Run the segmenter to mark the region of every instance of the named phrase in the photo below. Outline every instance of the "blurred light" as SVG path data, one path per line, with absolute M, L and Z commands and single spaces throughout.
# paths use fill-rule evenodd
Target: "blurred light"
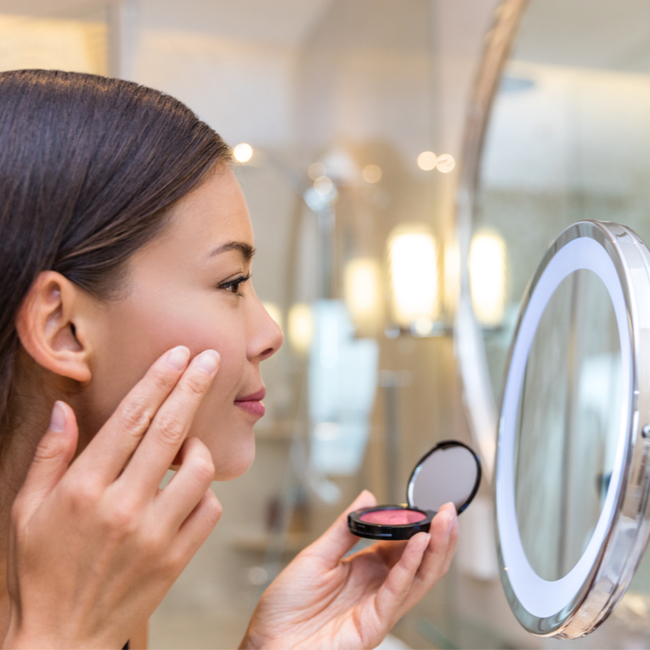
M 469 268 L 472 303 L 477 320 L 484 326 L 493 327 L 499 325 L 502 321 L 504 314 L 506 294 L 506 245 L 502 236 L 493 229 L 482 229 L 475 234 L 471 242 L 469 260 Z
M 449 154 L 441 154 L 437 160 L 436 167 L 440 172 L 444 173 L 448 173 L 452 171 L 455 167 L 456 163 L 454 158 Z
M 444 308 L 447 313 L 451 314 L 455 313 L 457 299 L 460 289 L 460 270 L 461 266 L 459 246 L 456 238 L 449 236 L 445 242 L 444 247 Z
M 439 302 L 436 241 L 425 224 L 412 224 L 397 227 L 389 239 L 389 256 L 393 298 L 393 307 L 396 320 L 403 327 L 410 327 L 420 320 L 435 321 L 439 313 Z
M 381 179 L 383 174 L 382 169 L 378 165 L 374 164 L 368 164 L 362 171 L 362 176 L 364 180 L 368 183 L 372 184 L 377 183 Z
M 252 158 L 253 154 L 253 148 L 249 144 L 245 143 L 240 143 L 234 147 L 233 151 L 233 155 L 236 160 L 241 163 L 248 162 Z
M 433 326 L 433 322 L 426 318 L 419 318 L 414 321 L 412 325 L 412 329 L 415 335 L 422 337 L 426 336 L 431 333 Z
M 336 422 L 320 422 L 314 426 L 314 434 L 315 438 L 325 441 L 334 440 L 340 436 L 341 430 L 340 424 Z
M 309 187 L 306 191 L 303 197 L 308 206 L 315 212 L 323 208 L 328 202 L 327 198 L 318 193 L 313 187 Z
M 353 321 L 358 330 L 365 335 L 370 335 L 374 334 L 381 320 L 381 275 L 379 263 L 375 258 L 356 258 L 349 261 L 344 268 L 344 291 L 345 301 Z
M 326 170 L 323 175 L 327 175 L 338 183 L 352 183 L 358 178 L 359 172 L 358 168 L 354 160 L 347 150 L 339 147 L 335 147 L 326 154 L 322 159 Z
M 417 161 L 418 166 L 423 170 L 428 171 L 433 170 L 436 166 L 437 161 L 438 159 L 435 153 L 428 151 L 424 151 L 418 156 Z
M 289 341 L 294 350 L 301 354 L 306 354 L 309 350 L 313 335 L 313 321 L 311 309 L 309 305 L 305 303 L 296 303 L 290 309 L 288 315 L 288 335 Z
M 315 180 L 320 177 L 326 175 L 326 168 L 324 164 L 320 162 L 315 162 L 310 164 L 308 168 L 308 175 L 311 180 Z
M 279 325 L 280 329 L 283 329 L 282 314 L 280 309 L 275 303 L 266 301 L 262 303 L 267 312 L 272 319 Z
M 329 195 L 333 188 L 333 183 L 331 179 L 326 176 L 319 176 L 314 182 L 314 188 L 317 192 L 323 196 Z
M 260 586 L 265 584 L 269 581 L 269 577 L 268 573 L 263 567 L 255 566 L 248 569 L 248 578 L 249 582 L 253 585 Z

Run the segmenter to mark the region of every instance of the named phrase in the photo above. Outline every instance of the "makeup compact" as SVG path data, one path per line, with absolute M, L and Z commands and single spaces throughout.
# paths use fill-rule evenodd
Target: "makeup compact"
M 451 501 L 459 514 L 465 510 L 477 493 L 481 478 L 481 467 L 479 459 L 473 450 L 459 441 L 447 440 L 440 443 L 424 455 L 416 465 L 409 479 L 407 489 L 407 505 L 382 505 L 356 510 L 348 515 L 348 526 L 351 532 L 357 536 L 371 539 L 400 540 L 408 539 L 419 532 L 428 532 L 433 518 L 442 505 Z

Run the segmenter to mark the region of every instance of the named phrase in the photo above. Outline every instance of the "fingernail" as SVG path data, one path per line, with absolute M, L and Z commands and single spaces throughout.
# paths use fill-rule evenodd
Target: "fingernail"
M 67 414 L 65 409 L 62 404 L 58 401 L 56 401 L 53 408 L 49 427 L 51 431 L 58 432 L 62 432 L 65 428 L 67 418 Z
M 213 374 L 217 369 L 220 357 L 216 351 L 212 350 L 207 350 L 200 354 L 197 359 L 197 367 L 202 370 L 207 374 Z
M 423 543 L 420 542 L 420 553 L 423 554 L 425 553 L 427 548 L 428 548 L 430 542 L 431 536 L 429 533 L 426 533 L 422 532 L 421 535 L 425 538 L 425 542 Z M 420 535 L 420 533 L 417 534 Z
M 448 528 L 447 532 L 449 536 L 450 535 L 453 527 L 457 518 L 456 515 L 455 508 L 449 515 Z
M 184 370 L 189 360 L 190 353 L 188 348 L 184 346 L 178 346 L 170 351 L 167 357 L 167 362 L 169 366 L 178 371 Z

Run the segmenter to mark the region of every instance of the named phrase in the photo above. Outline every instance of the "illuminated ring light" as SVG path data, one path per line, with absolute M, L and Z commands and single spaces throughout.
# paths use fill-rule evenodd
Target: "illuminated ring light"
M 622 409 L 614 469 L 603 507 L 593 534 L 582 556 L 568 574 L 556 581 L 543 580 L 531 567 L 522 545 L 516 513 L 514 485 L 514 454 L 519 400 L 530 349 L 543 313 L 551 297 L 561 282 L 573 272 L 583 269 L 593 271 L 604 283 L 612 301 L 617 321 L 622 359 L 623 395 L 629 394 L 631 389 L 631 343 L 624 292 L 612 259 L 598 242 L 588 237 L 579 237 L 568 242 L 553 256 L 540 276 L 521 321 L 511 360 L 504 393 L 497 455 L 496 504 L 502 556 L 510 585 L 519 602 L 531 615 L 541 618 L 554 616 L 570 604 L 583 587 L 590 574 L 608 534 L 618 499 L 627 444 L 628 410 Z

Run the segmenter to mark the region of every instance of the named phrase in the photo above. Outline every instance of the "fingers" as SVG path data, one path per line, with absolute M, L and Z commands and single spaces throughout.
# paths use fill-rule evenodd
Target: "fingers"
M 194 416 L 218 369 L 220 358 L 215 350 L 207 350 L 195 357 L 169 396 L 157 411 L 147 433 L 138 447 L 118 481 L 129 486 L 129 490 L 145 495 L 152 490 L 157 491 L 159 485 L 166 472 L 174 460 L 189 430 Z
M 456 509 L 453 504 L 447 503 L 439 512 L 437 516 L 446 511 L 446 517 L 441 517 L 440 521 L 435 523 L 432 527 L 432 539 L 423 563 L 418 573 L 418 579 L 428 582 L 430 577 L 435 576 L 436 580 L 447 573 L 455 552 L 458 540 L 458 522 Z M 441 554 L 436 552 L 444 548 L 445 550 L 444 559 L 438 564 L 432 559 Z
M 347 515 L 355 510 L 376 505 L 376 499 L 369 491 L 364 490 L 346 510 L 343 514 L 339 516 L 331 527 L 306 550 L 309 554 L 314 554 L 328 566 L 332 567 L 336 566 L 343 556 L 358 542 L 359 538 L 350 532 L 347 523 Z
M 409 540 L 400 559 L 391 569 L 386 579 L 377 593 L 375 604 L 378 619 L 392 625 L 397 618 L 402 605 L 408 596 L 424 555 L 429 543 L 431 536 L 425 533 L 418 533 Z
M 120 474 L 147 431 L 157 411 L 175 386 L 189 363 L 190 352 L 185 346 L 178 346 L 161 356 L 122 401 L 116 410 L 80 456 L 73 469 L 76 472 L 83 472 L 105 486 L 113 482 Z M 102 459 L 99 464 L 96 459 Z
M 214 528 L 222 513 L 222 507 L 215 494 L 208 488 L 200 501 L 191 513 L 183 523 L 175 539 L 176 548 L 181 557 L 186 558 L 185 562 L 189 561 L 206 540 Z
M 403 605 L 400 615 L 419 601 L 448 570 L 454 555 L 458 539 L 458 529 L 456 509 L 453 504 L 449 503 L 443 506 L 434 518 L 430 531 L 431 538 L 415 577 L 407 598 Z
M 178 455 L 179 461 L 179 468 L 170 482 L 157 496 L 155 506 L 159 511 L 158 521 L 168 520 L 174 534 L 178 530 L 202 499 L 214 479 L 214 464 L 209 449 L 197 438 L 193 437 L 185 440 Z
M 34 510 L 53 489 L 66 471 L 75 452 L 78 436 L 78 431 L 74 413 L 70 407 L 63 402 L 57 401 L 53 408 L 50 425 L 47 431 L 39 443 L 22 489 L 16 501 L 16 505 L 20 504 L 22 515 L 29 517 Z
M 443 506 L 434 518 L 430 529 L 431 541 L 417 575 L 417 580 L 425 584 L 428 590 L 434 582 L 446 573 L 453 558 L 458 537 L 457 516 L 454 504 L 448 503 Z

